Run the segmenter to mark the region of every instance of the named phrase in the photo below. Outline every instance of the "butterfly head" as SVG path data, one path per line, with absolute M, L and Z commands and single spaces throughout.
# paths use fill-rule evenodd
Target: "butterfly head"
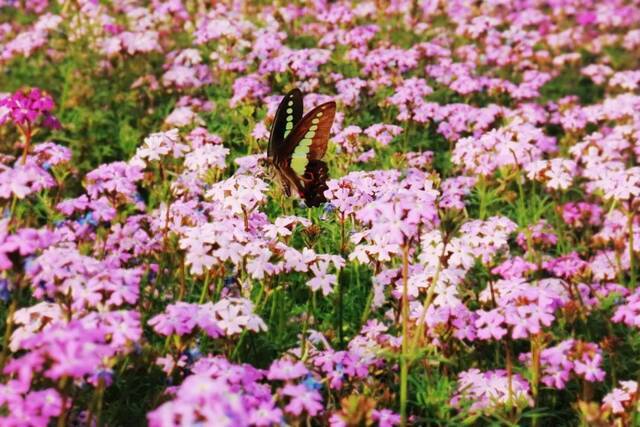
M 291 187 L 289 183 L 280 171 L 279 171 L 274 162 L 271 158 L 264 158 L 260 159 L 259 163 L 262 169 L 265 178 L 273 182 L 274 181 L 278 182 L 278 185 L 287 197 L 291 196 Z

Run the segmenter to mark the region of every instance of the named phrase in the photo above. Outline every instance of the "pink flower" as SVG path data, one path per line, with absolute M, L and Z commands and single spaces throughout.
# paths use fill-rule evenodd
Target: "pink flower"
M 288 381 L 297 379 L 305 376 L 309 372 L 302 362 L 297 362 L 295 363 L 286 359 L 281 359 L 273 362 L 270 367 L 266 377 L 270 380 L 275 380 Z
M 323 410 L 322 399 L 321 395 L 317 391 L 309 389 L 303 385 L 286 384 L 282 390 L 282 394 L 291 398 L 289 403 L 285 406 L 285 411 L 293 415 L 298 416 L 306 411 L 311 416 L 315 416 Z
M 399 135 L 402 131 L 401 127 L 393 125 L 379 123 L 370 126 L 363 132 L 368 136 L 374 139 L 382 145 L 388 145 L 392 141 L 394 137 Z
M 8 97 L 0 98 L 0 124 L 4 123 L 10 119 L 17 126 L 26 131 L 32 127 L 35 127 L 40 119 L 44 127 L 57 128 L 61 127 L 58 121 L 51 113 L 55 106 L 52 98 L 47 94 L 37 88 L 33 88 L 18 91 Z
M 603 380 L 606 374 L 601 368 L 602 360 L 602 356 L 597 353 L 592 355 L 585 354 L 579 359 L 575 360 L 574 369 L 575 373 L 584 377 L 587 381 L 594 382 Z
M 378 422 L 378 427 L 391 427 L 399 425 L 401 421 L 401 416 L 388 409 L 379 409 L 381 410 L 374 409 L 372 412 L 372 419 Z
M 501 327 L 505 319 L 496 308 L 495 310 L 487 311 L 481 310 L 477 312 L 478 317 L 475 321 L 475 325 L 477 329 L 477 336 L 481 339 L 487 340 L 490 339 L 501 339 L 507 332 L 506 328 Z
M 471 403 L 469 410 L 472 412 L 487 410 L 493 410 L 505 406 L 509 408 L 513 405 L 520 407 L 533 406 L 533 401 L 529 394 L 529 383 L 518 374 L 513 374 L 509 380 L 506 370 L 499 370 L 483 372 L 475 368 L 460 373 L 458 377 L 458 382 L 457 391 L 451 402 L 454 406 L 458 406 L 466 401 Z
M 337 284 L 337 276 L 333 274 L 326 274 L 329 266 L 329 262 L 325 261 L 319 261 L 310 267 L 311 271 L 315 276 L 306 283 L 315 293 L 319 288 L 324 296 L 329 295 L 333 291 L 333 287 Z
M 637 400 L 638 386 L 638 382 L 630 380 L 632 381 L 620 381 L 621 387 L 615 388 L 603 398 L 602 403 L 603 401 L 602 407 L 610 409 L 615 414 L 623 414 L 627 408 L 633 411 L 632 403 Z

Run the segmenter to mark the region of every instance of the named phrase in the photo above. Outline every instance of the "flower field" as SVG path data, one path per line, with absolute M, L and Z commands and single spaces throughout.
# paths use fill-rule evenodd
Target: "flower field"
M 640 0 L 326 0 L 282 2 L 228 0 L 0 0 L 0 426 L 350 426 L 640 426 Z

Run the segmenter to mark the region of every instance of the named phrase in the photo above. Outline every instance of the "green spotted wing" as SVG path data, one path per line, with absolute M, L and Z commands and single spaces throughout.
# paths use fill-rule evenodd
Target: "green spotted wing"
M 302 93 L 296 88 L 287 93 L 279 105 L 271 129 L 268 148 L 268 156 L 274 160 L 283 158 L 283 150 L 286 138 L 294 128 L 296 124 L 300 122 L 303 114 L 303 108 Z
M 305 115 L 295 126 L 285 139 L 282 149 L 283 158 L 290 158 L 290 167 L 298 176 L 303 177 L 310 161 L 316 161 L 321 160 L 326 151 L 331 127 L 335 116 L 336 108 L 335 102 L 327 102 L 315 108 Z

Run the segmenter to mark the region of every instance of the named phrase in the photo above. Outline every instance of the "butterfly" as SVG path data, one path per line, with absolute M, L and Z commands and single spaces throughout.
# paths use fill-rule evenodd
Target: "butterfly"
M 286 195 L 291 196 L 293 189 L 304 201 L 307 206 L 318 206 L 327 201 L 323 193 L 327 189 L 328 167 L 322 159 L 327 149 L 329 134 L 336 112 L 336 105 L 333 101 L 322 104 L 314 108 L 303 117 L 303 104 L 301 90 L 294 89 L 285 95 L 278 107 L 271 130 L 267 153 L 268 161 L 274 169 Z

